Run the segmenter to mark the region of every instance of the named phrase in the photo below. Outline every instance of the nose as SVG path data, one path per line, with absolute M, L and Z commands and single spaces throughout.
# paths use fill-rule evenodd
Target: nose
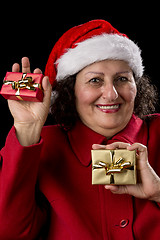
M 102 93 L 102 98 L 108 101 L 108 102 L 112 102 L 116 100 L 118 97 L 118 93 L 114 85 L 112 84 L 105 84 L 107 85 L 103 86 Z

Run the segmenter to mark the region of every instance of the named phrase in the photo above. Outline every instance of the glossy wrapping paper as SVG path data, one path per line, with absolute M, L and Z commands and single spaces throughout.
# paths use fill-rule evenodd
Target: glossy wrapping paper
M 43 100 L 43 94 L 42 85 L 43 74 L 30 73 L 24 74 L 26 73 L 12 72 L 7 72 L 5 77 L 3 83 L 1 90 L 1 94 L 4 98 L 12 100 L 19 100 L 37 102 L 42 102 Z
M 136 184 L 137 180 L 136 175 L 136 152 L 122 149 L 119 149 L 115 150 L 93 150 L 91 151 L 92 157 L 92 184 L 108 184 L 121 185 Z

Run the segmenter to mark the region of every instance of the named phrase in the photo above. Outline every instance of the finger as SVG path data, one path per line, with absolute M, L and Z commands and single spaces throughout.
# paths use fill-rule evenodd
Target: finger
M 45 76 L 42 81 L 42 86 L 44 91 L 51 91 L 52 88 L 50 83 L 49 80 L 48 76 Z
M 22 63 L 22 72 L 25 73 L 30 73 L 31 72 L 30 67 L 30 65 L 29 58 L 25 57 L 23 57 L 21 61 Z
M 129 143 L 117 142 L 116 142 L 111 144 L 106 145 L 94 144 L 92 145 L 92 149 L 96 150 L 99 149 L 103 149 L 112 150 L 122 148 L 120 149 L 125 149 L 131 145 Z
M 19 72 L 20 70 L 20 65 L 18 63 L 14 63 L 12 67 L 12 72 Z
M 117 142 L 114 143 L 106 145 L 106 149 L 110 150 L 119 149 L 125 149 L 129 147 L 131 145 L 129 143 Z
M 142 153 L 146 153 L 147 151 L 147 147 L 146 146 L 139 143 L 135 143 L 131 145 L 126 148 L 131 151 L 132 150 L 138 150 L 139 154 L 141 152 Z
M 97 144 L 93 144 L 92 147 L 93 150 L 104 149 L 106 149 L 106 146 L 104 145 Z
M 46 76 L 45 76 L 42 81 L 42 87 L 44 91 L 44 97 L 43 102 L 47 104 L 45 105 L 48 105 L 49 107 L 51 99 L 51 95 L 52 87 L 49 81 L 49 78 Z
M 136 192 L 136 186 L 134 185 L 132 186 L 131 184 L 130 186 L 124 185 L 105 185 L 105 187 L 104 185 L 105 189 L 110 190 L 112 193 L 117 194 L 127 194 L 134 195 Z
M 42 71 L 38 68 L 36 68 L 33 73 L 42 74 Z
M 141 169 L 143 169 L 143 170 L 149 167 L 150 169 L 148 161 L 148 153 L 147 148 L 146 146 L 139 143 L 134 143 L 134 144 L 130 146 L 129 145 L 127 149 L 130 151 L 132 150 L 136 150 L 138 155 L 137 159 L 138 161 L 138 167 L 139 171 Z
M 107 185 L 103 186 L 106 187 L 104 188 L 113 192 L 118 192 L 119 190 L 119 186 L 115 185 Z

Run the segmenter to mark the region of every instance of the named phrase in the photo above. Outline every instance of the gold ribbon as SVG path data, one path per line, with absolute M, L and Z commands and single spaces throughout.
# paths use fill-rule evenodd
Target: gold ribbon
M 99 161 L 99 163 L 98 164 L 94 164 L 93 166 L 93 170 L 96 169 L 105 168 L 106 174 L 107 175 L 111 175 L 110 182 L 110 184 L 114 184 L 114 173 L 119 173 L 123 172 L 126 168 L 126 170 L 132 169 L 132 165 L 131 162 L 123 160 L 125 159 L 121 157 L 116 161 L 115 162 L 114 155 L 114 150 L 112 150 L 110 151 L 111 159 L 111 164 L 103 162 L 104 161 Z
M 20 90 L 23 89 L 27 89 L 33 91 L 37 90 L 35 89 L 37 88 L 42 89 L 42 88 L 41 84 L 37 83 L 34 83 L 34 81 L 31 76 L 27 77 L 27 73 L 23 73 L 22 76 L 21 80 L 17 81 L 4 80 L 3 83 L 6 85 L 11 85 L 13 90 L 17 90 L 15 94 L 18 99 L 23 100 L 20 96 Z

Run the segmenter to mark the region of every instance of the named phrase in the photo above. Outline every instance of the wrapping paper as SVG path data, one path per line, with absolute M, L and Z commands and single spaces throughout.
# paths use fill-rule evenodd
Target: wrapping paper
M 20 100 L 38 102 L 42 102 L 43 100 L 43 94 L 42 85 L 43 74 L 30 73 L 24 74 L 26 73 L 12 72 L 7 72 L 5 77 L 3 83 L 1 90 L 1 94 L 4 98 L 14 100 Z
M 136 175 L 136 151 L 131 151 L 124 149 L 118 149 L 116 150 L 93 150 L 91 151 L 92 157 L 92 184 L 108 184 L 121 185 L 136 184 L 137 180 Z

